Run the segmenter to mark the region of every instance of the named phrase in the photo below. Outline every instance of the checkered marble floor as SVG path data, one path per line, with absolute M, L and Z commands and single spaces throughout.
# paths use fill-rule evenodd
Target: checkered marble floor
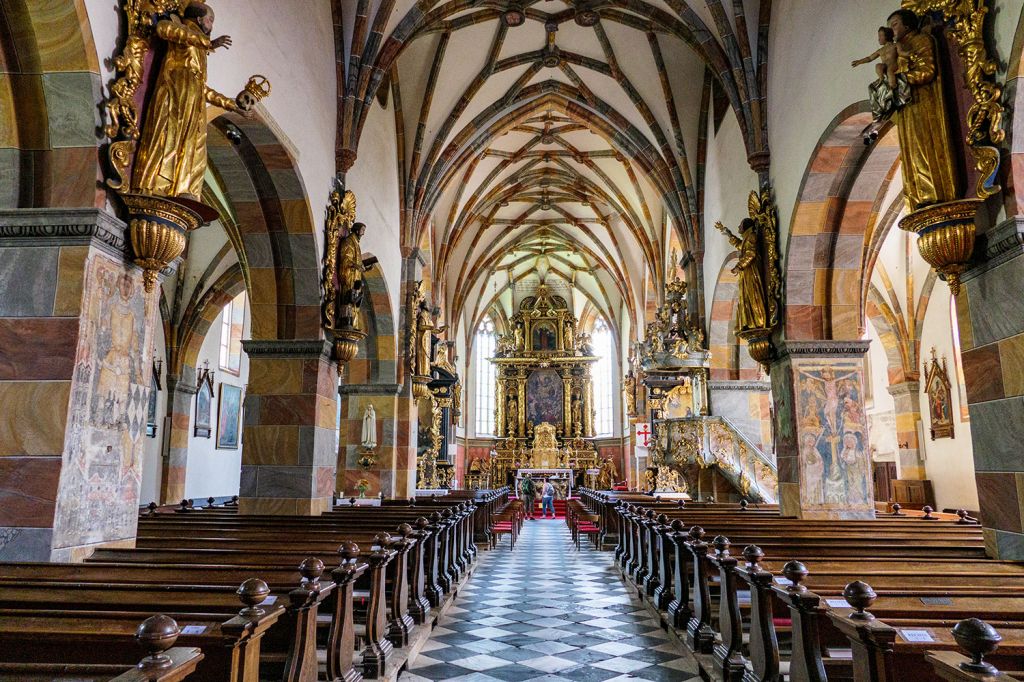
M 580 552 L 575 551 L 564 520 L 527 521 L 514 551 L 509 552 L 507 540 L 496 550 L 480 552 L 479 564 L 456 602 L 440 621 L 414 663 L 398 678 L 402 682 L 431 682 L 445 680 L 465 682 L 557 682 L 562 681 L 599 682 L 638 680 L 674 682 L 698 679 L 696 662 L 677 643 L 673 643 L 622 581 L 612 563 L 613 552 L 598 552 L 585 542 Z

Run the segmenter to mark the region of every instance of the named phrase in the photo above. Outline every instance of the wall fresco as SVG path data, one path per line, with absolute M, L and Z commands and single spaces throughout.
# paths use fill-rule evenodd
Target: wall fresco
M 77 346 L 54 527 L 53 558 L 72 558 L 74 547 L 134 538 L 150 383 L 149 376 L 152 353 L 156 298 L 144 293 L 141 271 L 125 266 L 94 252 L 88 261 L 83 284 L 81 326 Z

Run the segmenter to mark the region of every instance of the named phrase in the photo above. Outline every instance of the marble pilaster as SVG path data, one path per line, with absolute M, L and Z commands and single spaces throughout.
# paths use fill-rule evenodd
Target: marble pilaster
M 963 274 L 961 292 L 956 301 L 962 351 L 962 359 L 970 417 L 976 481 L 987 551 L 991 556 L 1009 560 L 1024 560 L 1024 459 L 1020 455 L 1020 444 L 1024 439 L 1024 298 L 1020 294 L 1020 282 L 1024 280 L 1024 216 L 1016 216 L 983 232 L 976 245 L 973 266 Z
M 325 340 L 246 340 L 241 343 L 249 358 L 249 382 L 243 410 L 243 443 L 239 509 L 241 514 L 318 515 L 331 507 L 337 461 L 336 436 L 337 366 L 331 359 L 331 345 Z

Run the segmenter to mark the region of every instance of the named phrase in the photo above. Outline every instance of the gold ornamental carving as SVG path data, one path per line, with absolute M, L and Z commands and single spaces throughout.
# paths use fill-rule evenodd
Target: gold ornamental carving
M 994 79 L 998 63 L 989 55 L 984 38 L 984 23 L 989 10 L 987 0 L 903 0 L 902 8 L 889 17 L 897 41 L 907 55 L 900 57 L 897 75 L 910 83 L 911 100 L 894 113 L 899 135 L 906 199 L 913 212 L 900 221 L 899 228 L 919 234 L 918 247 L 922 258 L 946 281 L 955 296 L 960 292 L 960 277 L 973 253 L 975 236 L 975 215 L 982 202 L 1001 190 L 996 181 L 999 163 L 998 145 L 1004 140 L 1002 94 L 1002 85 Z M 919 16 L 939 14 L 947 33 L 956 45 L 963 72 L 963 87 L 971 96 L 971 103 L 962 123 L 967 151 L 979 176 L 974 198 L 964 196 L 956 189 L 956 149 L 948 132 L 941 141 L 935 132 L 953 129 L 958 112 L 948 107 L 942 94 L 943 74 L 936 41 L 919 28 Z
M 362 326 L 360 310 L 365 289 L 363 273 L 373 265 L 363 261 L 360 245 L 360 240 L 365 230 L 365 225 L 355 222 L 357 201 L 353 192 L 347 190 L 343 194 L 335 190 L 330 193 L 324 225 L 324 250 L 321 279 L 321 325 L 326 335 L 332 342 L 339 375 L 343 373 L 345 365 L 357 355 L 359 343 L 367 336 Z
M 129 217 L 129 238 L 135 263 L 144 270 L 145 291 L 153 291 L 159 273 L 183 253 L 188 233 L 217 217 L 216 210 L 200 201 L 207 164 L 207 121 L 205 111 L 208 104 L 247 115 L 258 101 L 270 94 L 270 84 L 265 77 L 254 75 L 234 99 L 215 92 L 206 85 L 208 55 L 231 44 L 229 36 L 212 37 L 214 11 L 209 5 L 193 0 L 123 0 L 126 31 L 124 46 L 114 60 L 116 76 L 105 104 L 108 119 L 103 131 L 111 139 L 107 152 L 110 170 L 106 183 L 123 198 Z

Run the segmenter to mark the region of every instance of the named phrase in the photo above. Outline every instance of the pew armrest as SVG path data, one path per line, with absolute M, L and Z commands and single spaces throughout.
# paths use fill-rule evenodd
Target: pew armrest
M 166 650 L 163 654 L 171 659 L 171 663 L 167 666 L 159 669 L 135 668 L 124 673 L 111 680 L 111 682 L 177 682 L 184 679 L 193 672 L 204 656 L 198 648 L 190 647 L 176 647 Z
M 997 676 L 981 673 L 967 671 L 961 668 L 959 664 L 971 661 L 968 657 L 954 651 L 931 651 L 926 654 L 926 659 L 931 665 L 937 676 L 950 682 L 986 682 L 992 680 L 999 680 L 999 682 L 1019 682 L 1019 679 L 1002 673 Z

